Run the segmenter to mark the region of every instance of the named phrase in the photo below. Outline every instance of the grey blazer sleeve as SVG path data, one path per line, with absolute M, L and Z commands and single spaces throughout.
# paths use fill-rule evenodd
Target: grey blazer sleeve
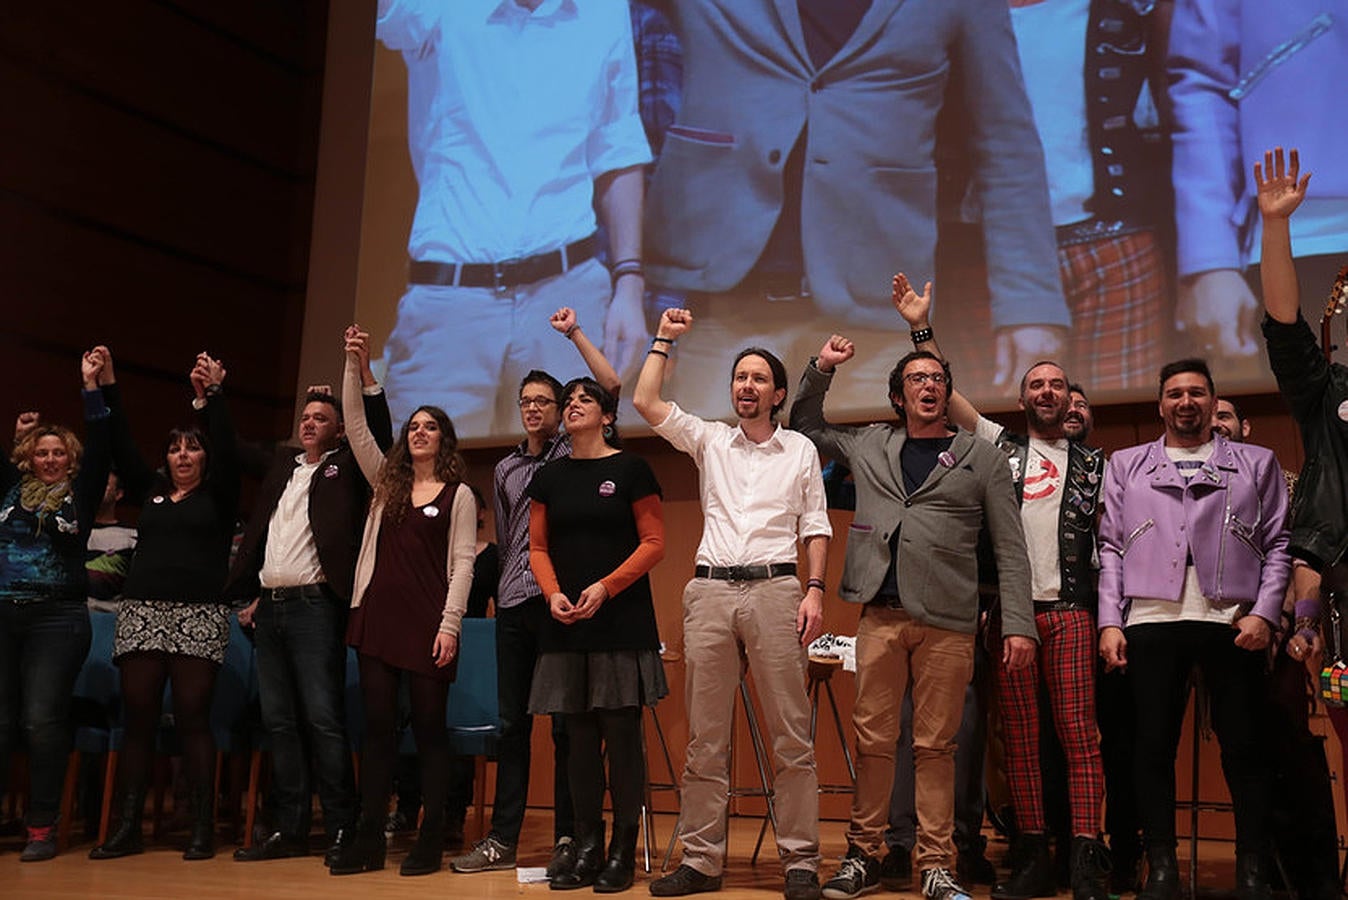
M 990 474 L 985 483 L 984 513 L 997 562 L 1002 616 L 1002 632 L 1004 636 L 1019 635 L 1039 642 L 1034 617 L 1028 556 L 1013 480 L 1002 456 L 994 453 Z

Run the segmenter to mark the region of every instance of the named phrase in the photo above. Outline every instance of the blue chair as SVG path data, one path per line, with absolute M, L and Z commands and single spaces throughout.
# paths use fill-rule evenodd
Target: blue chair
M 485 831 L 485 773 L 487 760 L 496 758 L 501 729 L 499 713 L 498 678 L 496 651 L 496 621 L 489 618 L 465 618 L 462 622 L 456 680 L 450 686 L 446 718 L 451 753 L 475 757 L 474 804 L 480 834 Z

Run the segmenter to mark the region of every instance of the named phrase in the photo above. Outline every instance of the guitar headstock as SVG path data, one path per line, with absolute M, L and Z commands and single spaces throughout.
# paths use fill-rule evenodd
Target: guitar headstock
M 1348 305 L 1348 265 L 1344 265 L 1338 272 L 1333 286 L 1328 297 L 1324 315 L 1328 317 L 1333 315 L 1342 314 Z

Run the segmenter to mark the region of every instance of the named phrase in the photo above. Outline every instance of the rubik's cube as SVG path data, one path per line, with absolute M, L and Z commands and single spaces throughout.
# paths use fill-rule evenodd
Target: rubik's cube
M 1327 705 L 1337 707 L 1348 706 L 1348 666 L 1340 662 L 1323 667 L 1320 678 L 1322 698 Z

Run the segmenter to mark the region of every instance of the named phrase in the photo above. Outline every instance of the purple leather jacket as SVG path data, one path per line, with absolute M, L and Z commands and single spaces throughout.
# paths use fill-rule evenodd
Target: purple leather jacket
M 1202 593 L 1211 600 L 1252 604 L 1251 612 L 1277 625 L 1290 571 L 1286 517 L 1288 505 L 1285 481 L 1275 455 L 1267 448 L 1229 442 L 1215 435 L 1213 453 L 1207 462 L 1186 481 L 1166 454 L 1163 439 L 1116 452 L 1109 460 L 1105 473 L 1100 543 L 1099 627 L 1122 627 L 1125 604 L 1129 598 L 1142 597 L 1179 601 L 1185 580 L 1186 556 L 1191 553 Z

